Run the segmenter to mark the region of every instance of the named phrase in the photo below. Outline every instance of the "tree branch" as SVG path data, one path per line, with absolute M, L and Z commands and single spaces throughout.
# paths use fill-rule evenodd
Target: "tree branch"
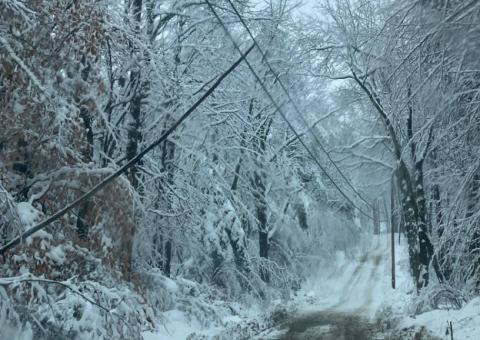
M 0 249 L 0 256 L 10 249 L 23 242 L 28 237 L 38 231 L 43 229 L 66 214 L 68 212 L 93 196 L 111 182 L 127 171 L 130 168 L 140 161 L 146 154 L 166 140 L 199 106 L 204 101 L 208 98 L 221 83 L 246 57 L 253 49 L 255 45 L 252 45 L 246 52 L 241 54 L 240 58 L 227 70 L 223 73 L 211 87 L 163 134 L 163 135 L 134 157 L 129 160 L 126 164 L 121 167 L 115 172 L 96 185 L 89 191 L 65 207 L 54 214 L 50 217 L 31 228 L 12 240 Z

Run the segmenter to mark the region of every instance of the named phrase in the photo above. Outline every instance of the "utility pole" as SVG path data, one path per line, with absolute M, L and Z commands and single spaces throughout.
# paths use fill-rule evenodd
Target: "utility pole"
M 389 213 L 387 205 L 387 201 L 385 197 L 382 201 L 383 203 L 383 210 L 385 218 L 384 220 L 386 224 L 386 231 L 387 235 L 390 231 L 390 230 L 393 225 L 393 224 L 390 223 L 389 216 L 390 216 Z
M 395 234 L 394 236 L 395 227 L 394 229 L 395 223 L 394 213 L 395 211 L 395 193 L 394 188 L 395 190 L 394 183 L 395 185 L 394 175 L 392 175 L 391 182 L 391 190 L 390 201 L 391 205 L 390 216 L 390 220 L 391 242 L 391 280 L 392 288 L 394 289 L 396 288 L 395 267 Z
M 404 216 L 402 203 L 399 192 L 395 183 L 396 178 L 394 173 L 393 175 L 394 186 L 393 184 L 394 192 L 394 198 L 398 204 L 398 207 L 396 208 L 397 218 L 397 224 L 398 240 L 399 246 L 401 243 L 401 235 L 404 230 L 405 219 Z

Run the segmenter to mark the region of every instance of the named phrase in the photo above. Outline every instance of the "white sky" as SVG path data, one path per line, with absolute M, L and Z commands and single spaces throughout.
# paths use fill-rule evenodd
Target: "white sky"
M 301 15 L 306 15 L 311 16 L 315 14 L 318 10 L 316 10 L 315 6 L 318 2 L 318 0 L 297 0 L 302 2 L 301 6 L 297 8 L 297 12 Z M 265 3 L 265 0 L 254 0 L 251 2 L 258 4 L 255 6 L 262 7 L 263 7 Z
M 302 4 L 301 7 L 300 7 L 296 10 L 301 14 L 309 16 L 312 16 L 319 10 L 315 8 L 315 5 L 319 2 L 316 0 L 302 0 Z

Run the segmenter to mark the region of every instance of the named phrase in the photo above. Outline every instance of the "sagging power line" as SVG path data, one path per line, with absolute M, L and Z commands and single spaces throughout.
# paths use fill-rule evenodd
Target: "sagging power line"
M 281 107 L 272 96 L 258 74 L 245 56 L 244 60 L 247 66 L 260 86 L 274 106 L 276 111 L 279 113 L 291 131 L 292 131 L 303 147 L 328 179 L 341 195 L 355 208 L 363 215 L 371 219 L 374 218 L 353 202 L 353 201 L 340 187 L 330 175 L 325 168 L 307 145 L 286 116 Z M 238 53 L 243 54 L 241 49 L 209 0 L 205 0 L 206 3 L 210 10 L 217 20 Z M 253 46 L 258 46 L 254 41 Z
M 74 201 L 58 211 L 51 216 L 32 227 L 10 241 L 0 249 L 0 255 L 19 244 L 34 233 L 43 229 L 66 214 L 68 212 L 79 205 L 86 200 L 92 197 L 108 184 L 120 176 L 137 163 L 149 152 L 158 146 L 168 138 L 194 111 L 208 98 L 223 81 L 227 76 L 235 70 L 254 48 L 253 44 L 243 53 L 241 52 L 240 58 L 235 61 L 226 71 L 222 73 L 206 92 L 171 125 L 169 129 L 156 140 L 147 147 L 132 158 L 117 170 Z
M 253 41 L 254 45 L 255 45 L 262 56 L 262 61 L 264 61 L 267 66 L 286 95 L 289 101 L 292 105 L 295 111 L 301 119 L 303 123 L 308 127 L 308 122 L 296 103 L 291 96 L 289 92 L 283 82 L 280 78 L 278 74 L 273 68 L 267 57 L 267 55 L 261 47 L 254 36 L 244 19 L 235 6 L 231 0 L 226 0 L 232 8 L 235 14 L 239 19 L 241 24 L 246 30 Z M 373 207 L 360 193 L 353 185 L 336 163 L 331 157 L 329 153 L 323 145 L 319 139 L 316 134 L 311 131 L 310 132 L 319 148 L 324 152 L 328 159 L 348 185 L 359 198 L 364 202 L 371 208 Z

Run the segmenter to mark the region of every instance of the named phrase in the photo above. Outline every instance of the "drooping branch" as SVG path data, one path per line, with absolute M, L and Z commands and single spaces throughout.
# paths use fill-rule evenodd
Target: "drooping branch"
M 14 277 L 0 278 L 0 286 L 6 287 L 12 285 L 16 285 L 22 283 L 38 283 L 43 284 L 58 285 L 70 291 L 74 294 L 78 296 L 89 303 L 97 307 L 105 312 L 109 315 L 114 316 L 120 320 L 131 331 L 132 331 L 131 327 L 127 321 L 123 317 L 117 313 L 115 313 L 115 308 L 108 308 L 97 302 L 91 298 L 87 296 L 74 287 L 65 282 L 35 277 L 30 274 L 25 274 L 20 276 Z M 120 304 L 121 300 L 117 305 Z
M 7 40 L 0 36 L 0 42 L 4 47 L 10 56 L 17 64 L 28 76 L 32 82 L 42 93 L 46 92 L 45 88 L 41 82 L 31 70 L 15 53 L 13 49 L 10 45 Z
M 237 68 L 240 64 L 253 49 L 255 45 L 251 45 L 246 52 L 241 54 L 240 58 L 228 69 L 222 74 L 220 76 L 217 80 L 195 103 L 168 129 L 155 141 L 121 167 L 115 172 L 96 185 L 90 190 L 62 209 L 43 221 L 31 228 L 12 240 L 0 249 L 0 255 L 3 255 L 5 252 L 21 243 L 28 237 L 38 231 L 43 229 L 63 216 L 68 212 L 93 196 L 107 185 L 127 171 L 130 168 L 139 162 L 144 156 L 163 142 L 198 108 L 215 90 L 230 73 Z
M 370 89 L 368 89 L 364 82 L 359 79 L 356 73 L 352 69 L 353 78 L 356 82 L 367 95 L 369 99 L 379 114 L 383 122 L 390 137 L 394 147 L 395 155 L 399 161 L 402 157 L 402 150 L 400 142 L 394 129 L 390 119 L 385 111 L 382 106 L 379 99 L 377 97 Z

